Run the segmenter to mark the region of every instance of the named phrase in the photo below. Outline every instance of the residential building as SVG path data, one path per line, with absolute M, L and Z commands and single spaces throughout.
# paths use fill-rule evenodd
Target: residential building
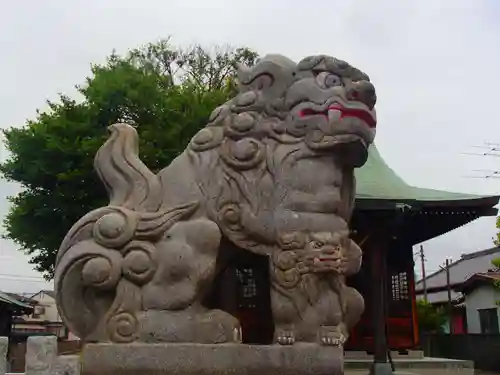
M 475 274 L 487 272 L 494 267 L 492 265 L 492 260 L 496 258 L 500 258 L 500 246 L 468 254 L 463 254 L 461 258 L 449 265 L 449 275 L 452 301 L 458 301 L 462 295 L 456 289 L 462 285 L 467 280 Z M 426 278 L 427 298 L 430 303 L 437 304 L 444 304 L 448 302 L 448 290 L 446 270 L 443 268 L 429 275 Z M 423 299 L 424 295 L 424 285 L 423 280 L 419 280 L 415 285 L 415 292 L 418 299 Z
M 478 306 L 483 306 L 490 305 L 491 296 L 485 296 L 489 294 L 484 288 L 470 296 L 469 303 L 473 306 L 467 306 L 466 295 L 462 293 L 464 286 L 469 286 L 473 280 L 477 280 L 478 276 L 493 270 L 492 260 L 500 257 L 500 247 L 494 247 L 492 248 L 462 255 L 460 259 L 449 264 L 448 269 L 448 275 L 445 267 L 431 274 L 426 277 L 427 300 L 434 305 L 439 306 L 448 306 L 451 301 L 452 311 L 449 320 L 444 328 L 446 332 L 460 333 L 471 332 L 479 332 L 478 325 L 476 318 Z M 424 284 L 423 280 L 419 280 L 415 286 L 415 292 L 418 299 L 424 299 Z M 450 302 L 448 298 L 449 294 L 451 298 Z M 449 276 L 449 286 L 447 281 Z M 468 326 L 472 323 L 472 327 Z
M 32 305 L 30 305 L 10 295 L 9 293 L 5 293 L 0 291 L 0 336 L 10 337 L 12 332 L 12 323 L 19 315 L 30 313 L 33 309 Z
M 500 272 L 496 271 L 495 272 L 477 273 L 466 280 L 461 286 L 455 289 L 463 294 L 463 303 L 465 307 L 467 319 L 467 333 L 496 334 L 500 333 L 500 314 L 499 310 L 500 296 L 500 289 L 498 285 L 500 281 Z
M 77 340 L 78 338 L 71 333 L 63 323 L 57 308 L 54 291 L 47 290 L 43 290 L 28 298 L 34 305 L 32 313 L 14 321 L 14 331 L 19 334 L 24 334 L 28 335 L 35 334 L 52 334 L 57 336 L 60 338 L 70 340 Z

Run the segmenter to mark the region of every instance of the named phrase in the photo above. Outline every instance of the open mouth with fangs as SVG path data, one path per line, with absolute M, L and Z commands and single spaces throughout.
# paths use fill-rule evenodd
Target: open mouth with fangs
M 370 128 L 376 128 L 376 121 L 373 115 L 367 111 L 362 109 L 347 108 L 336 103 L 329 106 L 323 111 L 318 111 L 311 108 L 305 108 L 300 111 L 300 116 L 303 117 L 315 115 L 325 115 L 328 119 L 330 111 L 337 111 L 341 113 L 340 119 L 348 117 L 353 117 L 358 118 L 365 122 Z

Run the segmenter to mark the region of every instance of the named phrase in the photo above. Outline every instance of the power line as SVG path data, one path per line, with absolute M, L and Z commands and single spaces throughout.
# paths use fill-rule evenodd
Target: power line
M 39 276 L 33 276 L 17 274 L 0 273 L 0 279 L 14 279 L 12 280 L 19 279 L 30 280 L 35 281 L 37 280 L 42 281 L 46 281 L 43 277 Z
M 20 274 L 2 273 L 0 271 L 0 276 L 6 276 L 19 277 L 28 278 L 43 279 L 43 277 L 42 276 L 38 276 L 24 275 Z
M 45 281 L 39 280 L 41 281 L 35 280 L 28 280 L 16 279 L 0 278 L 1 281 L 13 281 L 23 283 L 39 284 L 48 283 Z
M 486 150 L 483 152 L 465 152 L 460 154 L 485 157 L 500 157 L 500 143 L 488 142 L 484 142 L 484 145 L 478 145 L 470 146 L 473 148 L 482 149 Z M 464 178 L 469 178 L 492 179 L 500 179 L 500 170 L 491 170 L 477 169 L 472 171 L 481 173 L 481 175 L 473 175 L 461 176 Z

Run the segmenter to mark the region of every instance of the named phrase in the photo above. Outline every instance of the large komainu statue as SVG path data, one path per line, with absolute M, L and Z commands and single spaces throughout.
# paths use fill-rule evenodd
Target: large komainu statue
M 285 345 L 301 342 L 316 342 L 326 345 L 339 345 L 345 341 L 348 331 L 358 320 L 364 308 L 363 300 L 359 293 L 345 284 L 345 277 L 359 271 L 362 251 L 349 237 L 348 223 L 353 209 L 355 193 L 354 168 L 362 166 L 367 158 L 367 150 L 375 135 L 375 90 L 366 75 L 343 61 L 327 56 L 309 56 L 297 64 L 283 56 L 271 55 L 264 58 L 253 68 L 239 67 L 239 95 L 213 111 L 207 126 L 198 132 L 183 153 L 156 176 L 138 159 L 137 132 L 127 124 L 111 125 L 111 136 L 96 155 L 95 166 L 110 195 L 110 204 L 89 213 L 78 221 L 64 239 L 58 254 L 56 269 L 57 297 L 61 315 L 72 331 L 86 341 L 141 342 L 189 342 L 202 343 L 239 342 L 239 321 L 225 312 L 205 308 L 201 302 L 213 279 L 221 235 L 242 249 L 268 256 L 271 270 L 271 295 L 276 342 Z

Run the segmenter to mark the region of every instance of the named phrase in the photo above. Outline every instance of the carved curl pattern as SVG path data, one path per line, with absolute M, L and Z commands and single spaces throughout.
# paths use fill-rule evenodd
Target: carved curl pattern
M 220 149 L 220 157 L 226 164 L 235 169 L 240 170 L 246 170 L 255 168 L 265 160 L 265 148 L 263 144 L 257 140 L 252 138 L 245 138 L 235 142 L 228 139 L 225 140 Z
M 273 273 L 275 281 L 282 287 L 286 289 L 294 288 L 298 285 L 301 280 L 301 275 L 297 266 L 297 254 L 292 251 L 279 251 L 272 254 L 271 259 L 272 259 Z
M 219 222 L 224 224 L 228 229 L 235 232 L 240 231 L 244 228 L 242 226 L 241 219 L 242 213 L 239 205 L 234 203 L 228 203 L 223 205 L 219 211 Z
M 298 269 L 293 268 L 288 270 L 284 271 L 277 269 L 275 271 L 275 279 L 278 284 L 282 287 L 286 289 L 291 289 L 296 287 L 300 283 L 301 279 L 301 275 Z
M 354 81 L 371 81 L 368 75 L 352 66 L 345 61 L 326 55 L 317 55 L 315 56 L 310 56 L 303 59 L 297 64 L 297 68 L 299 71 L 306 72 L 313 70 L 319 72 L 325 71 L 332 72 L 340 76 L 348 76 Z
M 209 126 L 214 126 L 218 125 L 221 121 L 223 121 L 230 112 L 230 106 L 226 104 L 224 104 L 220 106 L 215 108 L 211 113 L 209 117 Z
M 195 135 L 191 141 L 189 146 L 193 151 L 200 152 L 208 150 L 215 148 L 220 145 L 223 139 L 223 133 L 222 129 L 214 127 L 209 127 L 202 129 Z
M 278 243 L 281 249 L 286 250 L 298 249 L 302 249 L 306 246 L 306 241 L 305 234 L 301 232 L 297 231 L 287 232 L 280 235 L 278 239 Z
M 116 290 L 116 295 L 112 305 L 103 319 L 105 326 L 104 330 L 108 339 L 113 342 L 124 343 L 129 343 L 135 341 L 139 332 L 139 323 L 136 314 L 141 308 L 141 291 L 140 287 L 130 282 L 126 279 L 122 278 Z
M 126 246 L 123 251 L 124 256 L 122 269 L 123 269 L 123 276 L 133 283 L 140 286 L 149 282 L 153 277 L 157 268 L 157 259 L 155 246 L 150 243 L 142 241 L 133 241 Z
M 121 343 L 126 343 L 133 342 L 138 331 L 139 327 L 139 323 L 135 315 L 129 312 L 120 312 L 109 319 L 107 323 L 107 330 L 111 341 Z
M 255 135 L 256 126 L 259 119 L 257 115 L 252 112 L 244 112 L 227 119 L 230 121 L 226 121 L 225 131 L 225 135 L 230 138 L 235 139 L 240 139 L 247 136 Z
M 123 209 L 119 207 L 111 207 L 115 212 L 108 213 L 99 218 L 95 223 L 93 227 L 93 236 L 96 242 L 101 245 L 108 248 L 119 248 L 123 246 L 133 238 L 138 224 L 138 216 L 132 211 Z
M 279 269 L 284 270 L 288 270 L 294 268 L 297 264 L 297 262 L 298 258 L 296 253 L 292 251 L 278 251 L 280 252 L 276 252 L 273 256 L 273 262 L 275 266 Z
M 188 203 L 167 209 L 162 209 L 161 185 L 157 176 L 152 173 L 140 161 L 137 154 L 137 133 L 130 125 L 118 124 L 110 127 L 111 137 L 100 149 L 95 159 L 95 167 L 110 196 L 110 205 L 93 211 L 81 218 L 70 230 L 63 241 L 57 257 L 55 279 L 57 303 L 63 320 L 73 332 L 81 338 L 101 341 L 130 342 L 135 339 L 138 327 L 135 315 L 141 308 L 140 288 L 152 279 L 157 269 L 157 259 L 155 243 L 176 222 L 193 214 L 198 207 L 198 202 Z

